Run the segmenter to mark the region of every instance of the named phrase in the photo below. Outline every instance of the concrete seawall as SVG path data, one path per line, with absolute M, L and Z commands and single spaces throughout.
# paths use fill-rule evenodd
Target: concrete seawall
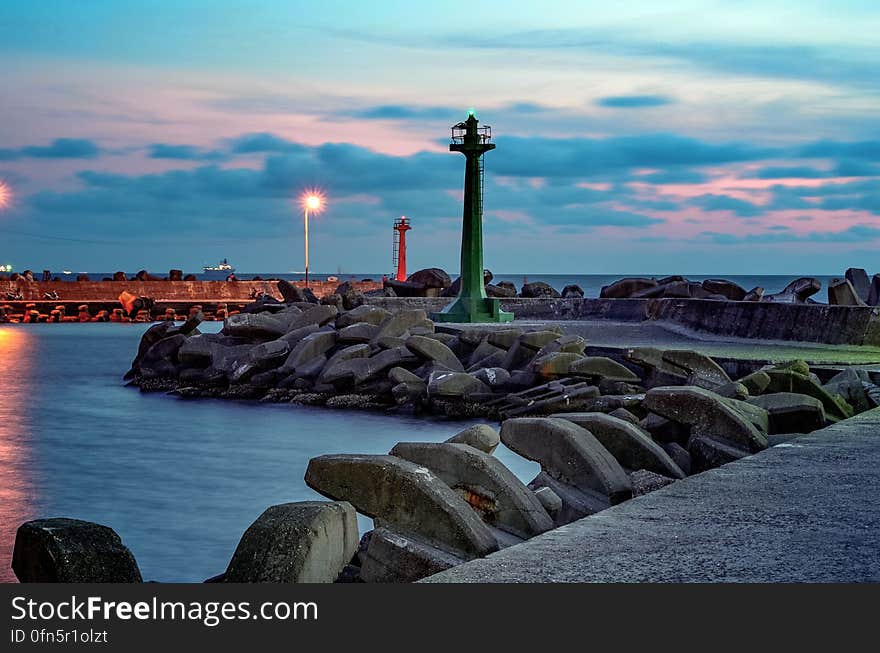
M 276 280 L 246 281 L 142 281 L 135 280 L 119 281 L 81 281 L 29 282 L 21 280 L 12 283 L 21 290 L 24 300 L 29 302 L 42 301 L 44 292 L 57 292 L 63 301 L 75 302 L 102 301 L 116 301 L 123 290 L 139 296 L 150 297 L 157 301 L 183 302 L 249 301 L 251 290 L 262 291 L 281 299 Z M 341 282 L 313 281 L 308 285 L 318 297 L 332 293 Z M 371 282 L 351 281 L 352 285 L 361 292 L 382 288 L 382 282 Z M 292 284 L 301 288 L 306 287 L 305 281 L 296 281 Z
M 720 336 L 760 340 L 774 340 L 857 345 L 880 346 L 880 307 L 852 306 L 835 306 L 820 304 L 787 304 L 768 302 L 729 302 L 695 299 L 625 299 L 569 298 L 565 299 L 543 298 L 512 298 L 501 300 L 502 308 L 513 312 L 517 320 L 612 320 L 624 322 L 657 321 L 692 331 Z M 403 305 L 412 308 L 423 308 L 428 311 L 439 311 L 450 302 L 449 298 L 381 298 L 370 298 L 369 302 L 392 310 Z
M 710 471 L 695 476 L 549 532 L 502 551 L 433 576 L 422 582 L 880 582 L 880 506 L 875 497 L 880 478 L 880 408 Z

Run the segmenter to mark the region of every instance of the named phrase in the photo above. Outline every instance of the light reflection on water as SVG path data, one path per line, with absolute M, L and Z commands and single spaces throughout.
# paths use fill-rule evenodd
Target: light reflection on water
M 27 420 L 27 405 L 32 396 L 33 338 L 24 330 L 0 327 L 0 551 L 11 553 L 14 542 L 14 530 L 8 526 L 35 517 L 31 499 L 33 495 L 30 474 L 31 466 L 29 440 L 31 430 Z M 0 581 L 8 575 L 8 563 L 0 571 Z M 5 560 L 2 552 L 0 560 Z
M 15 529 L 21 522 L 38 517 L 68 516 L 103 523 L 115 529 L 135 554 L 145 579 L 168 581 L 199 581 L 223 571 L 243 531 L 269 504 L 319 498 L 302 480 L 308 459 L 324 453 L 386 453 L 397 441 L 441 441 L 464 427 L 463 423 L 284 405 L 220 401 L 185 401 L 159 394 L 143 394 L 122 385 L 121 375 L 127 370 L 145 325 L 104 324 L 11 325 L 0 327 L 0 581 L 15 581 L 10 566 Z M 503 450 L 497 454 L 521 479 L 530 480 L 538 467 Z M 218 329 L 219 324 L 209 324 L 206 330 Z

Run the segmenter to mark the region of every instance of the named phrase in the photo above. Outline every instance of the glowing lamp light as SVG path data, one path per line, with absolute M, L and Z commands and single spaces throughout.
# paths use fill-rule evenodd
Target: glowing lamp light
M 323 207 L 324 201 L 324 197 L 322 193 L 316 190 L 307 190 L 301 198 L 304 216 L 304 251 L 305 277 L 306 287 L 308 287 L 309 281 L 309 214 L 319 212 Z
M 471 109 L 468 109 L 468 115 L 469 117 L 473 117 L 475 115 L 475 111 L 473 108 L 469 108 Z
M 12 199 L 12 191 L 8 184 L 0 180 L 0 209 L 7 207 L 11 203 Z
M 323 194 L 317 190 L 309 189 L 301 197 L 302 208 L 310 212 L 317 212 L 321 210 L 325 202 Z

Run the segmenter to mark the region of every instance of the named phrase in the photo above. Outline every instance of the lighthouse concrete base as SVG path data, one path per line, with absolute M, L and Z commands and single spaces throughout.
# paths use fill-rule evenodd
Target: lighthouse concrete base
M 469 297 L 459 296 L 441 312 L 433 313 L 429 317 L 436 322 L 459 323 L 504 323 L 513 321 L 514 313 L 501 310 L 500 300 L 496 298 L 476 297 Z

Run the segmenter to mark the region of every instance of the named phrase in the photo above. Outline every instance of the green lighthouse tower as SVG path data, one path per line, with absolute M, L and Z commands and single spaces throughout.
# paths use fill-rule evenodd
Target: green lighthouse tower
M 460 289 L 457 298 L 441 312 L 432 314 L 431 320 L 442 322 L 476 323 L 483 322 L 508 322 L 513 320 L 513 313 L 501 311 L 499 299 L 487 297 L 484 286 L 482 236 L 483 192 L 484 164 L 482 155 L 496 147 L 491 141 L 491 126 L 480 126 L 472 109 L 466 121 L 453 125 L 450 151 L 463 153 L 466 158 L 464 187 L 463 220 L 460 271 Z

